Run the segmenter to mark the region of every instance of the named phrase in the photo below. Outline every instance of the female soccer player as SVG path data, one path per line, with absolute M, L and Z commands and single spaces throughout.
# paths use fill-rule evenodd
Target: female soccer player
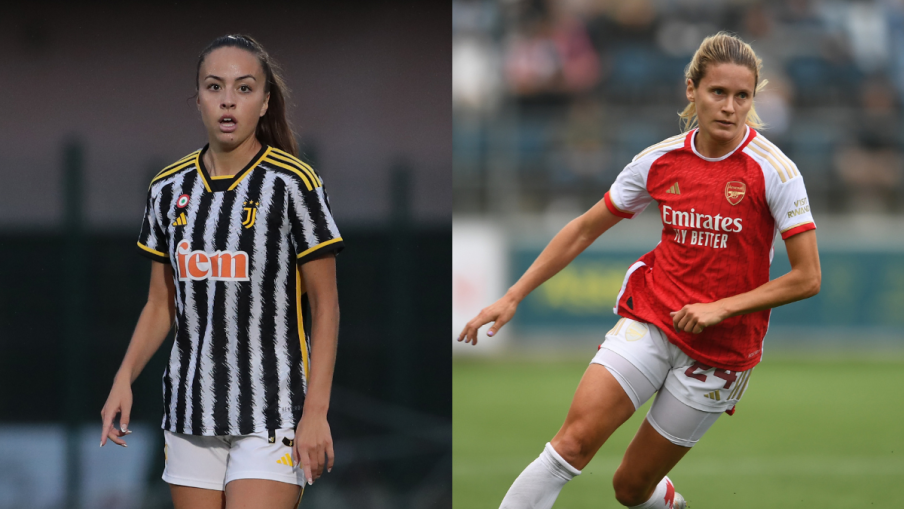
M 197 105 L 208 134 L 208 145 L 163 169 L 151 182 L 145 216 L 138 242 L 141 253 L 153 260 L 149 296 L 104 408 L 101 447 L 108 439 L 124 447 L 132 400 L 130 386 L 176 322 L 175 340 L 163 378 L 166 467 L 162 478 L 170 484 L 175 508 L 267 507 L 288 508 L 296 505 L 304 488 L 333 465 L 333 446 L 327 415 L 336 349 L 339 317 L 334 256 L 344 245 L 331 215 L 321 178 L 297 156 L 295 138 L 286 117 L 286 86 L 263 47 L 248 36 L 236 35 L 217 38 L 200 55 L 197 68 Z M 121 429 L 112 427 L 118 413 Z
M 794 164 L 753 128 L 762 127 L 753 107 L 754 94 L 760 87 L 761 63 L 750 46 L 730 34 L 719 33 L 704 40 L 686 69 L 685 132 L 649 148 L 634 157 L 599 203 L 563 228 L 504 297 L 485 309 L 466 325 L 458 340 L 476 344 L 478 327 L 495 321 L 487 333 L 491 337 L 513 317 L 520 300 L 563 268 L 603 233 L 624 218 L 631 218 L 656 200 L 663 225 L 660 244 L 629 267 L 614 310 L 622 317 L 607 336 L 580 382 L 564 424 L 542 453 L 513 483 L 500 507 L 549 509 L 567 481 L 579 474 L 610 435 L 657 391 L 658 395 L 612 479 L 617 500 L 626 507 L 683 509 L 687 504 L 666 475 L 724 412 L 731 414 L 747 387 L 752 368 L 759 362 L 771 308 L 813 296 L 819 291 L 821 277 L 814 225 L 802 177 Z M 789 273 L 769 282 L 769 269 L 776 230 L 782 233 L 792 268 Z

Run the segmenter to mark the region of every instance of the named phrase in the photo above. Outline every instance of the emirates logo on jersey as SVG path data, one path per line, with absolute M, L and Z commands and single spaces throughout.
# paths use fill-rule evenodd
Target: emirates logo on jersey
M 746 184 L 742 182 L 730 181 L 726 183 L 725 194 L 726 198 L 730 204 L 734 206 L 741 202 L 745 195 L 746 191 Z
M 248 254 L 243 251 L 218 251 L 211 253 L 200 251 L 191 251 L 189 242 L 184 240 L 177 246 L 178 274 L 178 279 L 195 281 L 202 280 L 237 281 L 249 281 L 248 272 Z

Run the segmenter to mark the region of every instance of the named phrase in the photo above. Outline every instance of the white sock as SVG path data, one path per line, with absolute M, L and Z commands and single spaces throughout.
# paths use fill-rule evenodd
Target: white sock
M 500 505 L 500 509 L 551 509 L 559 493 L 566 483 L 582 472 L 566 462 L 548 442 L 544 450 L 536 460 L 529 464 L 513 483 Z
M 659 482 L 650 498 L 642 504 L 630 507 L 629 509 L 673 509 L 673 505 L 675 496 L 675 489 L 670 479 L 666 476 Z

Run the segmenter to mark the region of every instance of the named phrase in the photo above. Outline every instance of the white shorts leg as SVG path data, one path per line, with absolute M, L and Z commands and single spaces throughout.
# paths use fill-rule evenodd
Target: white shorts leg
M 165 467 L 162 479 L 169 484 L 224 491 L 226 470 L 230 447 L 225 437 L 189 435 L 164 431 L 165 445 L 164 451 L 165 457 Z
M 696 443 L 722 413 L 732 409 L 745 392 L 751 371 L 737 372 L 710 367 L 694 360 L 668 341 L 664 333 L 653 325 L 622 318 L 608 334 L 592 362 L 603 365 L 614 375 L 638 409 L 652 394 L 651 388 L 659 393 L 647 417 L 652 426 L 663 436 L 677 445 L 690 447 Z
M 267 431 L 247 435 L 235 436 L 229 456 L 224 485 L 236 479 L 266 479 L 304 486 L 305 478 L 301 465 L 297 464 L 293 458 L 293 443 L 295 436 L 295 429 L 275 430 L 275 437 L 271 444 Z
M 692 408 L 679 401 L 666 389 L 661 389 L 658 394 L 646 418 L 653 428 L 673 444 L 689 448 L 696 444 L 715 422 L 723 412 L 706 412 Z

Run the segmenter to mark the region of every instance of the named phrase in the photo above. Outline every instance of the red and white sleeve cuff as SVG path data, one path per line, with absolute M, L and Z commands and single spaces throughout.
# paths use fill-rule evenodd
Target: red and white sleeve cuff
M 796 225 L 786 230 L 781 232 L 782 239 L 785 240 L 797 234 L 807 231 L 812 230 L 817 228 L 814 222 L 809 222 L 798 225 Z
M 607 207 L 611 213 L 619 217 L 630 219 L 635 215 L 621 210 L 615 205 L 610 196 L 608 190 L 604 196 L 604 200 Z

